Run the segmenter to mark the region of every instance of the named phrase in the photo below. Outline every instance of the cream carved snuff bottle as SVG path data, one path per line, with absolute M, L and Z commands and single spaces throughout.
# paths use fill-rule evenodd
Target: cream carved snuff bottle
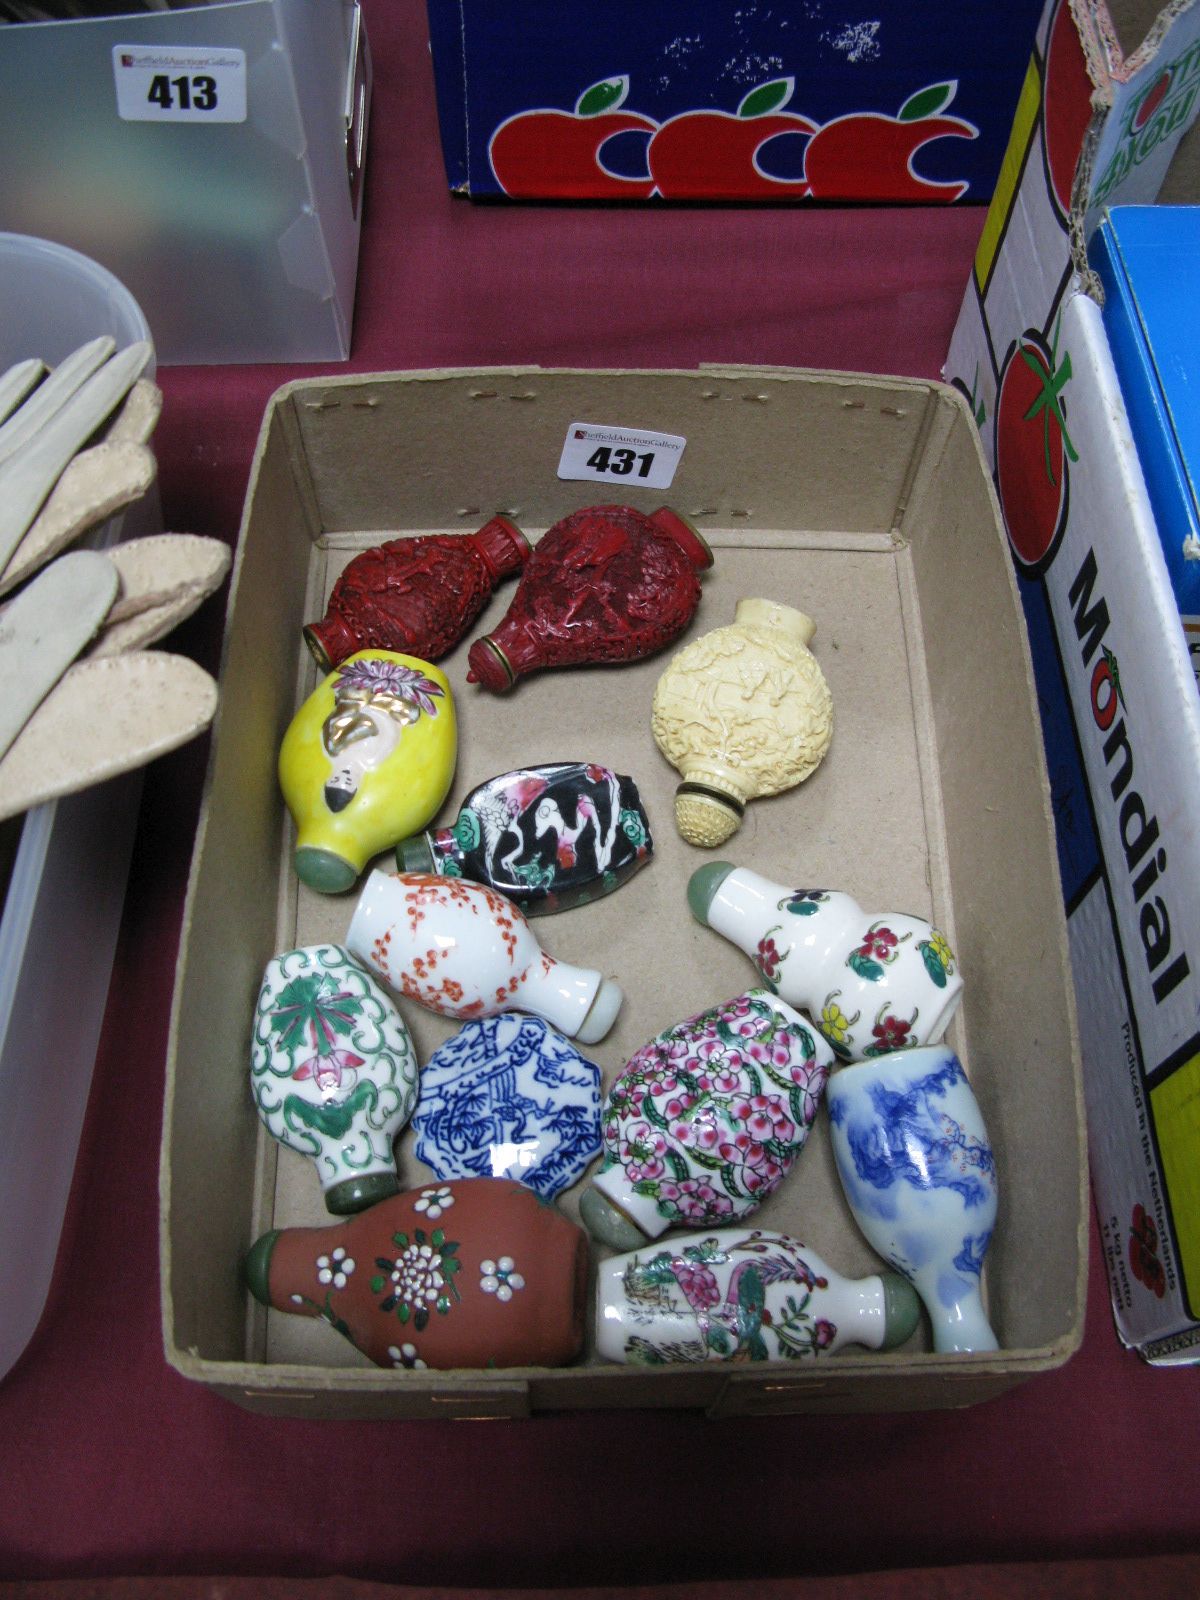
M 815 632 L 815 622 L 799 610 L 763 598 L 746 598 L 738 602 L 733 623 L 713 630 L 692 641 L 674 656 L 657 683 L 652 709 L 652 733 L 660 750 L 682 775 L 675 802 L 676 827 L 687 842 L 711 849 L 738 830 L 747 804 L 754 798 L 781 793 L 809 777 L 825 756 L 833 736 L 832 698 L 822 670 L 808 646 Z

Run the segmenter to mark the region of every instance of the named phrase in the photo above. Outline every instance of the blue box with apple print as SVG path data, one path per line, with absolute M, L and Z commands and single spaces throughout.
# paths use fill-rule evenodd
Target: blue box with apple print
M 947 6 L 940 0 L 876 0 L 867 13 L 840 0 L 666 0 L 652 6 L 630 0 L 563 6 L 556 0 L 522 0 L 502 7 L 484 0 L 427 0 L 441 136 L 449 185 L 458 194 L 523 200 L 814 201 L 919 204 L 986 202 L 992 194 L 1029 64 L 1042 0 L 974 0 L 970 6 Z

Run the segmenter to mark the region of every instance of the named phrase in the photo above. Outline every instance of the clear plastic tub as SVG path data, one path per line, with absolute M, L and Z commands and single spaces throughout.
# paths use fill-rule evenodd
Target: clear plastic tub
M 138 772 L 31 810 L 18 823 L 6 824 L 0 854 L 11 866 L 6 883 L 0 866 L 0 1253 L 0 1380 L 20 1357 L 41 1318 L 50 1286 L 79 1144 L 119 928 L 141 786 Z M 27 357 L 39 357 L 51 367 L 90 338 L 109 333 L 121 347 L 152 336 L 145 318 L 128 289 L 96 262 L 57 243 L 0 232 L 0 371 Z M 126 532 L 151 533 L 162 524 L 156 494 L 90 533 L 86 542 L 103 548 Z

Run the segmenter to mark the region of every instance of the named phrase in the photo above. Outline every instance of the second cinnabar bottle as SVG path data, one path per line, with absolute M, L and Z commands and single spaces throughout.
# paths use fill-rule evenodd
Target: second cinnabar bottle
M 604 505 L 581 509 L 556 522 L 540 539 L 526 564 L 506 616 L 495 630 L 475 641 L 469 650 L 469 679 L 496 693 L 508 690 L 519 677 L 547 668 L 627 662 L 650 656 L 676 639 L 692 620 L 700 600 L 699 572 L 712 565 L 712 552 L 689 521 L 664 506 L 648 516 L 628 506 Z

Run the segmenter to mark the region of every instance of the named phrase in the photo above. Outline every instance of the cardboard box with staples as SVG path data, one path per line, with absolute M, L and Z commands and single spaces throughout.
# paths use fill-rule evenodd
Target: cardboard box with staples
M 1200 4 L 1183 0 L 1160 11 L 1139 1 L 1047 0 L 999 191 L 987 218 L 945 372 L 970 400 L 998 489 L 1026 616 L 1046 743 L 1082 1035 L 1093 1189 L 1119 1336 L 1154 1363 L 1200 1360 L 1200 1099 L 1200 922 L 1194 890 L 1200 871 L 1200 703 L 1159 527 L 1104 326 L 1101 283 L 1087 256 L 1106 209 L 1200 197 L 1195 120 L 1200 107 Z
M 162 1278 L 166 1357 L 183 1373 L 256 1410 L 335 1418 L 517 1415 L 558 1407 L 707 1407 L 715 1414 L 950 1407 L 981 1400 L 1068 1359 L 1081 1340 L 1087 1239 L 1080 1079 L 1062 905 L 1028 654 L 1003 533 L 968 408 L 951 388 L 927 382 L 786 370 L 712 368 L 682 373 L 520 369 L 393 374 L 291 383 L 273 397 L 259 438 L 231 595 L 219 716 L 189 888 L 172 1021 L 162 1165 Z M 1003 1207 L 985 1278 L 1001 1352 L 960 1358 L 933 1354 L 921 1333 L 889 1355 L 851 1353 L 818 1362 L 627 1369 L 584 1358 L 557 1370 L 387 1372 L 370 1366 L 325 1324 L 261 1311 L 239 1283 L 238 1260 L 265 1227 L 327 1220 L 310 1164 L 273 1144 L 258 1123 L 248 1086 L 252 1010 L 265 963 L 280 949 L 344 936 L 356 896 L 320 896 L 300 886 L 290 865 L 293 836 L 275 778 L 278 743 L 317 672 L 300 639 L 351 553 L 399 533 L 473 529 L 502 508 L 534 537 L 571 509 L 606 498 L 594 485 L 555 476 L 568 424 L 579 419 L 679 434 L 687 441 L 671 491 L 624 490 L 647 511 L 666 498 L 701 528 L 715 554 L 693 630 L 728 622 L 740 597 L 762 593 L 808 611 L 835 705 L 834 745 L 818 773 L 789 795 L 755 803 L 726 854 L 780 878 L 849 888 L 864 903 L 933 915 L 948 932 L 966 975 L 965 1001 L 950 1033 L 976 1089 L 996 1148 Z M 448 807 L 484 778 L 531 760 L 604 761 L 638 781 L 655 832 L 655 858 L 615 895 L 537 923 L 538 938 L 553 955 L 614 974 L 627 994 L 615 1031 L 589 1052 L 608 1082 L 656 1030 L 754 985 L 748 960 L 688 915 L 686 877 L 706 857 L 676 836 L 672 818 L 676 775 L 652 744 L 648 713 L 663 657 L 628 666 L 540 673 L 499 698 L 466 683 L 468 641 L 499 621 L 512 591 L 504 585 L 467 639 L 444 662 L 459 707 L 459 765 Z M 847 1275 L 878 1270 L 846 1211 L 820 1121 L 794 1171 L 755 1219 L 801 1238 Z M 421 1061 L 455 1025 L 404 1002 Z M 402 1186 L 424 1180 L 406 1133 L 398 1151 Z M 559 1202 L 576 1217 L 577 1190 Z

